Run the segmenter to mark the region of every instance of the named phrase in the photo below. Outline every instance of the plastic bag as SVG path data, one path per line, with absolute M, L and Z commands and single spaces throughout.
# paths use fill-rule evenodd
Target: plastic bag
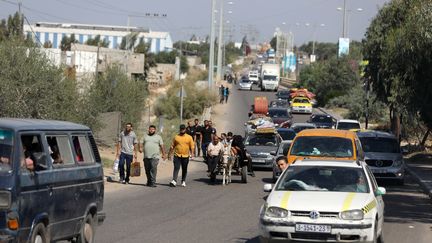
M 120 159 L 116 158 L 113 163 L 113 168 L 112 168 L 114 173 L 117 173 L 119 168 L 119 160 Z

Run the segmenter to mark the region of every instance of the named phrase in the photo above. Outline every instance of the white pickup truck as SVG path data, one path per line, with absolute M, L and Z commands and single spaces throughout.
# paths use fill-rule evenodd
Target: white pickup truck
M 272 64 L 266 63 L 268 64 L 262 64 L 261 70 L 260 81 L 261 91 L 270 90 L 276 91 L 278 90 L 280 75 L 280 68 L 279 64 Z

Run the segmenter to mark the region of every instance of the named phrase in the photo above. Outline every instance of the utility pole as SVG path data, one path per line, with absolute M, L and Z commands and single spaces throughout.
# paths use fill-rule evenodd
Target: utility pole
M 98 71 L 99 63 L 100 47 L 100 42 L 98 42 L 97 55 L 96 64 L 96 68 L 95 75 L 97 81 L 98 78 Z
M 209 61 L 208 80 L 208 89 L 211 90 L 213 85 L 214 64 L 214 49 L 215 31 L 214 26 L 215 18 L 216 0 L 212 0 L 211 17 L 211 24 L 210 43 L 210 48 Z
M 346 38 L 346 15 L 347 11 L 346 6 L 346 0 L 344 0 L 343 7 L 343 29 L 342 38 Z
M 183 88 L 184 82 L 182 78 L 181 82 L 180 95 L 180 124 L 183 124 L 183 108 L 184 92 L 184 86 Z
M 221 0 L 220 3 L 220 12 L 219 27 L 218 46 L 217 66 L 216 80 L 220 80 L 221 79 L 222 71 L 222 48 L 224 40 L 223 37 L 224 25 L 223 20 L 223 10 L 224 0 Z

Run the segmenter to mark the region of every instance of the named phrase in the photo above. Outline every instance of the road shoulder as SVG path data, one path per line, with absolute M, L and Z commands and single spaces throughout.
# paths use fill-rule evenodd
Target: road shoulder
M 407 172 L 411 174 L 427 195 L 432 199 L 432 153 L 422 152 L 420 153 L 415 153 L 410 155 L 405 159 L 406 163 L 406 168 Z

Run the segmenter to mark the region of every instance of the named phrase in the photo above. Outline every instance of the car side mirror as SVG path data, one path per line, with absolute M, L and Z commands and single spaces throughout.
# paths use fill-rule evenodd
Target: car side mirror
M 377 196 L 381 196 L 386 194 L 386 189 L 383 187 L 378 187 L 376 191 L 375 190 L 375 195 Z
M 276 151 L 272 151 L 271 150 L 270 155 L 275 156 L 276 156 Z
M 404 147 L 401 148 L 401 152 L 403 155 L 407 155 L 409 152 L 408 148 Z
M 264 192 L 271 192 L 272 190 L 272 186 L 273 188 L 272 184 L 264 184 L 263 188 Z

